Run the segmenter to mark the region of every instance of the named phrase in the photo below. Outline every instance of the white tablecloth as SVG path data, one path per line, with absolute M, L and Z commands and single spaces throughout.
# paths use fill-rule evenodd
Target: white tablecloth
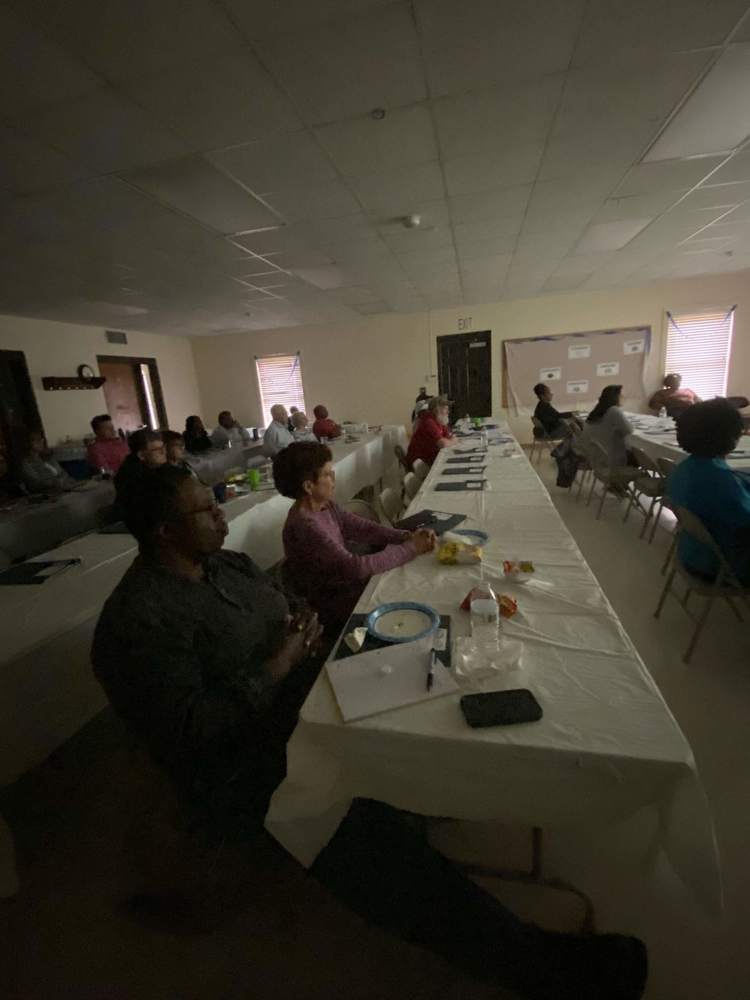
M 705 903 L 718 906 L 721 893 L 712 823 L 688 743 L 532 467 L 519 450 L 505 458 L 492 445 L 487 472 L 490 490 L 480 494 L 433 491 L 451 451 L 443 452 L 410 508 L 413 513 L 425 507 L 468 515 L 467 526 L 483 527 L 491 536 L 485 551 L 485 566 L 499 566 L 506 557 L 530 558 L 537 568 L 534 584 L 500 584 L 500 590 L 518 599 L 519 615 L 503 626 L 506 635 L 523 643 L 522 668 L 500 676 L 489 688 L 529 686 L 544 707 L 544 720 L 532 725 L 472 731 L 463 720 L 455 694 L 344 725 L 325 672 L 309 695 L 289 747 L 288 776 L 273 798 L 265 825 L 304 864 L 309 865 L 334 831 L 353 797 L 371 797 L 421 814 L 556 827 L 604 829 L 646 807 L 654 812 L 654 839 L 643 846 L 644 858 L 662 846 L 679 872 Z M 454 635 L 469 631 L 468 615 L 457 606 L 479 576 L 478 567 L 444 567 L 430 554 L 371 580 L 357 608 L 364 612 L 388 600 L 421 600 L 452 616 Z
M 677 442 L 675 425 L 671 418 L 662 419 L 654 415 L 629 413 L 627 415 L 634 428 L 634 433 L 627 438 L 629 443 L 640 448 L 653 458 L 666 458 L 679 463 L 688 457 L 688 453 L 681 449 Z M 727 457 L 727 462 L 731 468 L 739 470 L 750 470 L 750 436 L 743 434 L 738 444 L 738 451 L 744 452 L 744 454 Z

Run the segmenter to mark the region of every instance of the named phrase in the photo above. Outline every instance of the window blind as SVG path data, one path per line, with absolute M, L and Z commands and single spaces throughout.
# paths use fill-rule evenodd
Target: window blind
M 675 315 L 668 313 L 668 326 L 665 371 L 679 373 L 682 377 L 682 385 L 693 390 L 703 399 L 725 395 L 731 347 L 734 313 L 733 309 L 727 310 Z
M 256 368 L 264 421 L 271 422 L 270 410 L 273 405 L 283 404 L 288 412 L 292 404 L 304 413 L 305 407 L 300 358 L 299 353 L 259 357 L 255 358 Z

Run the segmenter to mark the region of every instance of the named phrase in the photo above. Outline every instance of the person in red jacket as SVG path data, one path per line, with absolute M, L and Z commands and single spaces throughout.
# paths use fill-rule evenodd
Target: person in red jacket
M 316 419 L 312 429 L 314 434 L 319 440 L 326 439 L 333 439 L 341 436 L 342 432 L 341 427 L 329 418 L 328 409 L 324 406 L 319 404 L 315 406 L 313 412 Z
M 409 444 L 407 455 L 407 462 L 411 466 L 416 459 L 421 459 L 431 466 L 442 448 L 454 446 L 457 442 L 449 427 L 449 407 L 448 400 L 444 397 L 437 396 L 430 399 L 427 408 L 418 414 L 416 427 Z

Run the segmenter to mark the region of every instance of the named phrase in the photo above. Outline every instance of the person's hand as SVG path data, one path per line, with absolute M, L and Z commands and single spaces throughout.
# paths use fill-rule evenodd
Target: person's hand
M 433 551 L 436 545 L 436 535 L 434 531 L 425 528 L 421 528 L 411 533 L 409 540 L 414 545 L 418 555 Z
M 322 634 L 323 628 L 318 621 L 317 613 L 306 610 L 289 618 L 286 632 L 276 653 L 266 664 L 266 668 L 273 679 L 279 680 L 285 676 L 296 666 L 314 652 Z

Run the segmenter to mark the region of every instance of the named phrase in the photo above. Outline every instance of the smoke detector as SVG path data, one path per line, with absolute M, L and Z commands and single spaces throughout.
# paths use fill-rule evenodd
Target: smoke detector
M 403 217 L 402 222 L 405 228 L 410 229 L 415 229 L 421 226 L 422 219 L 421 215 L 415 213 Z

